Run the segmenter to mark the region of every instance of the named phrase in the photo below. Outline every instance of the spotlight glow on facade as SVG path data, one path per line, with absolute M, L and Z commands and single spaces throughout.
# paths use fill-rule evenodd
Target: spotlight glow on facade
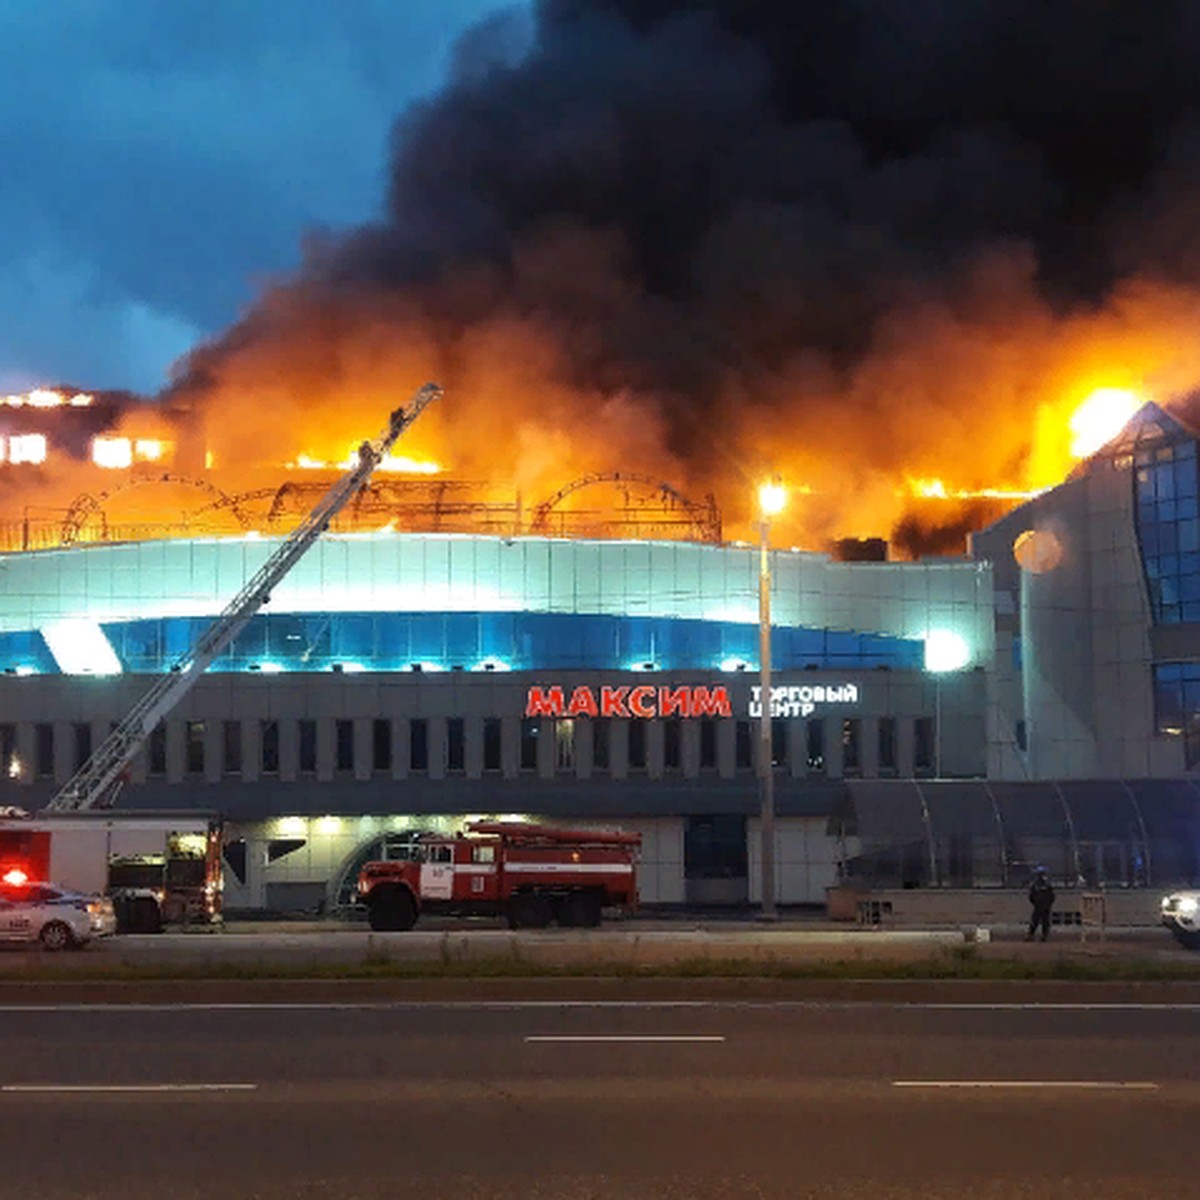
M 935 630 L 929 632 L 925 639 L 924 669 L 931 673 L 944 673 L 957 671 L 967 666 L 971 658 L 970 649 L 965 639 L 959 634 L 949 630 Z

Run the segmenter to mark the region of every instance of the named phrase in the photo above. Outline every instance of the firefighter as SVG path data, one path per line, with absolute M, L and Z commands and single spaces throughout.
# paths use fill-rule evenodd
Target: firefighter
M 1047 940 L 1050 926 L 1051 912 L 1055 897 L 1055 892 L 1044 870 L 1039 868 L 1031 885 L 1028 894 L 1032 909 L 1031 917 L 1026 940 L 1033 940 L 1039 924 L 1042 930 L 1041 937 L 1043 941 Z

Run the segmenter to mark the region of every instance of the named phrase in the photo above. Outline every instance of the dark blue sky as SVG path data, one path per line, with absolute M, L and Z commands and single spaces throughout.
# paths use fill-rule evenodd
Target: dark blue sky
M 305 230 L 349 225 L 375 216 L 383 202 L 389 126 L 410 100 L 435 89 L 448 72 L 456 38 L 479 17 L 501 5 L 498 0 L 55 0 L 46 4 L 0 4 L 0 388 L 54 381 L 155 391 L 176 356 L 237 317 L 263 282 L 295 266 Z

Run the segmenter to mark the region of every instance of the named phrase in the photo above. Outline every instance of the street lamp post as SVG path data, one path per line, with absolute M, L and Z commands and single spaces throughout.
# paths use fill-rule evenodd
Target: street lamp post
M 760 680 L 760 747 L 759 756 L 761 845 L 760 849 L 761 915 L 764 920 L 777 919 L 775 897 L 775 825 L 774 772 L 772 748 L 771 657 L 770 597 L 771 583 L 769 552 L 770 519 L 783 510 L 787 495 L 777 476 L 759 487 L 760 527 L 759 618 Z

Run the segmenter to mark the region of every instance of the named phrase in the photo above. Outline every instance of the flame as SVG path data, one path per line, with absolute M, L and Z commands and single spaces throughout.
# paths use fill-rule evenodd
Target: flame
M 95 437 L 92 443 L 92 460 L 98 466 L 111 469 L 129 468 L 133 459 L 133 451 L 130 439 L 121 437 Z
M 972 489 L 950 487 L 941 478 L 907 478 L 905 490 L 897 491 L 897 495 L 905 495 L 921 499 L 958 500 L 978 500 L 987 499 L 1003 501 L 1023 501 L 1040 494 L 1043 489 L 1028 490 L 990 487 L 986 488 Z
M 441 473 L 444 467 L 436 461 L 416 459 L 408 456 L 389 455 L 382 458 L 375 469 L 381 471 L 413 474 L 430 475 Z M 285 464 L 285 469 L 298 470 L 346 471 L 357 464 L 357 452 L 355 451 L 339 462 L 332 462 L 303 453 L 297 455 L 294 460 Z
M 8 439 L 7 461 L 14 465 L 23 463 L 38 464 L 45 462 L 47 453 L 47 442 L 45 436 L 40 434 L 11 435 Z
M 1069 420 L 1069 427 L 1072 437 L 1070 449 L 1073 456 L 1078 459 L 1088 458 L 1115 436 L 1143 405 L 1146 401 L 1134 392 L 1123 388 L 1103 387 L 1095 390 L 1075 409 Z
M 50 389 L 38 388 L 22 394 L 8 394 L 0 400 L 6 407 L 19 408 L 26 407 L 44 409 L 66 406 L 75 407 L 86 407 L 94 404 L 94 397 L 87 393 L 77 393 L 68 397 L 64 393 Z
M 159 462 L 169 450 L 169 444 L 158 439 L 109 436 L 96 436 L 92 442 L 92 460 L 95 465 L 108 469 L 123 469 L 132 466 L 134 462 Z

